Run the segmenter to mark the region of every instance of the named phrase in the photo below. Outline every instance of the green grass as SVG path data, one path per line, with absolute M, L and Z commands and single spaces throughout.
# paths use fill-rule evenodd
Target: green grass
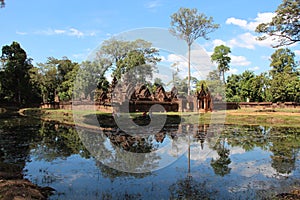
M 208 124 L 212 123 L 216 124 L 220 123 L 221 124 L 251 125 L 273 126 L 280 127 L 300 127 L 300 115 L 281 115 L 276 112 L 291 113 L 296 113 L 297 110 L 287 109 L 278 109 L 273 113 L 255 112 L 256 109 L 238 109 L 240 110 L 221 111 L 204 113 L 184 112 L 186 113 L 180 112 L 156 113 L 153 114 L 166 114 L 171 116 L 180 115 L 182 120 L 182 124 Z M 49 121 L 56 121 L 62 123 L 74 125 L 75 123 L 73 117 L 74 113 L 78 119 L 88 119 L 92 115 L 112 115 L 109 113 L 91 110 L 69 110 L 29 108 L 26 108 L 19 111 L 25 115 Z M 130 113 L 131 119 L 142 115 L 141 111 L 140 113 Z

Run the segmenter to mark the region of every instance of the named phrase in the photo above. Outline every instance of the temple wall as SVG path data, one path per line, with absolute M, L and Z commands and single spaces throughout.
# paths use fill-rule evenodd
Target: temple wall
M 148 101 L 140 101 L 130 102 L 129 111 L 132 112 L 143 112 L 147 111 L 148 112 L 151 106 L 157 104 L 162 105 L 167 112 L 173 111 L 174 112 L 182 112 L 191 111 L 198 112 L 196 111 L 204 112 L 206 111 L 200 108 L 197 108 L 197 101 L 194 101 L 194 99 L 186 100 L 188 99 L 179 99 L 176 101 L 170 102 Z M 234 102 L 228 102 L 214 101 L 212 104 L 212 110 L 233 110 L 241 108 L 264 109 L 274 109 L 278 108 L 295 109 L 300 109 L 300 103 L 292 102 L 277 103 L 267 102 L 242 102 L 238 103 Z M 76 109 L 85 110 L 94 110 L 106 112 L 112 112 L 112 107 L 109 105 L 104 105 L 95 103 L 91 101 L 79 101 L 73 103 Z M 40 108 L 51 109 L 62 109 L 71 110 L 72 108 L 72 102 L 59 102 L 61 103 L 55 102 L 57 103 L 51 103 L 41 104 Z

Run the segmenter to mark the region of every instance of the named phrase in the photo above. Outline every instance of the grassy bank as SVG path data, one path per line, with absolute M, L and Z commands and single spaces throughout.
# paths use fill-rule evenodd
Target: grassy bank
M 189 113 L 169 112 L 168 115 L 181 115 L 182 123 L 190 124 L 201 123 L 201 124 L 218 123 L 222 124 L 253 125 L 272 126 L 281 127 L 300 127 L 300 111 L 294 109 L 290 109 L 264 110 L 263 111 L 252 109 L 239 109 L 241 110 L 218 111 L 210 113 L 202 113 L 196 114 L 191 112 Z M 20 110 L 20 114 L 48 121 L 54 121 L 70 125 L 74 125 L 73 112 L 75 112 L 76 116 L 81 118 L 86 119 L 95 114 L 100 115 L 111 115 L 110 113 L 98 112 L 86 110 L 82 111 L 62 110 L 46 109 L 31 108 L 28 108 Z M 143 113 L 134 113 L 131 117 L 141 116 Z

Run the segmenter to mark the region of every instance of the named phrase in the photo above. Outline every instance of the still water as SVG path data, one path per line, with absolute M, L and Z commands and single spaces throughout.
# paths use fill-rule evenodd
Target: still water
M 299 155 L 300 143 L 300 129 L 292 128 L 282 128 L 255 126 L 238 126 L 228 125 L 223 127 L 217 139 L 213 141 L 208 139 L 209 125 L 169 124 L 159 133 L 154 135 L 143 135 L 133 138 L 112 127 L 103 127 L 103 133 L 98 133 L 94 131 L 85 131 L 84 135 L 73 127 L 15 116 L 16 117 L 0 118 L 0 165 L 1 171 L 17 173 L 22 173 L 25 178 L 40 186 L 48 186 L 57 190 L 49 199 L 259 199 L 270 198 L 279 193 L 288 191 L 300 185 L 300 159 Z M 119 171 L 103 164 L 112 156 L 122 161 L 121 164 L 135 168 L 139 164 L 134 157 L 126 157 L 119 153 L 121 151 L 150 152 L 166 146 L 171 147 L 164 153 L 143 160 L 144 165 L 150 167 L 163 160 L 166 155 L 175 159 L 172 163 L 154 171 L 150 170 L 144 173 L 131 173 Z M 89 149 L 91 144 L 86 142 L 87 138 L 99 147 L 103 160 L 97 158 L 98 154 Z M 190 151 L 186 151 L 187 141 L 190 145 Z M 190 133 L 188 140 L 184 140 L 186 133 Z

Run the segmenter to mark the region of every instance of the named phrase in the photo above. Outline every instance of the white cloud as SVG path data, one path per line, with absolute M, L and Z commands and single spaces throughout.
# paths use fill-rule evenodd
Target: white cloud
M 256 71 L 260 69 L 258 66 L 253 67 L 249 68 L 249 70 L 254 71 Z
M 270 22 L 275 15 L 276 14 L 271 12 L 267 12 L 265 13 L 258 13 L 256 17 L 256 18 L 248 20 L 235 18 L 233 17 L 229 18 L 226 20 L 226 24 L 231 24 L 240 27 L 245 30 L 247 30 L 250 32 L 243 33 L 232 39 L 227 42 L 228 46 L 233 47 L 237 47 L 251 49 L 255 49 L 256 46 L 269 47 L 273 46 L 271 45 L 276 45 L 276 41 L 274 41 L 274 37 L 266 37 L 268 38 L 262 41 L 257 40 L 257 36 L 255 36 L 253 32 L 254 32 L 256 28 L 259 24 L 264 23 Z
M 84 33 L 80 31 L 79 30 L 74 28 L 70 28 L 68 34 L 68 35 L 73 36 L 80 37 L 84 36 Z
M 238 69 L 236 68 L 230 68 L 229 71 L 225 72 L 230 75 L 233 74 L 237 74 L 238 73 Z
M 231 59 L 230 65 L 233 66 L 247 66 L 251 64 L 251 62 L 247 60 L 247 58 L 243 56 L 240 56 L 230 55 Z
M 267 12 L 265 13 L 258 13 L 256 18 L 253 20 L 248 22 L 247 20 L 239 19 L 233 17 L 229 18 L 226 20 L 226 24 L 231 24 L 236 25 L 244 29 L 252 31 L 255 31 L 256 28 L 259 24 L 264 23 L 270 22 L 275 15 L 276 14 L 271 12 Z
M 239 35 L 235 38 L 232 39 L 228 41 L 228 45 L 233 48 L 236 47 L 238 47 L 250 49 L 255 49 L 255 46 L 270 47 L 271 49 L 272 45 L 276 44 L 276 42 L 270 37 L 262 41 L 257 40 L 257 37 L 252 34 L 253 33 L 247 32 L 246 33 Z
M 296 56 L 300 56 L 300 50 L 295 50 L 294 52 Z
M 224 41 L 219 39 L 215 39 L 214 41 L 213 39 L 212 45 L 213 43 L 213 48 L 217 46 L 223 45 L 227 46 L 227 43 Z
M 211 62 L 209 54 L 202 48 L 196 48 L 191 50 L 191 75 L 197 77 L 197 79 L 205 79 L 208 73 L 215 68 L 214 66 Z M 187 76 L 188 72 L 188 61 L 187 56 L 185 57 L 180 55 L 174 54 L 169 54 L 166 59 L 165 61 L 170 63 L 175 64 L 175 66 L 179 71 L 179 73 L 178 73 L 181 78 L 185 78 Z
M 26 32 L 16 31 L 16 34 L 21 35 L 27 35 L 27 33 Z
M 59 29 L 52 29 L 50 28 L 46 30 L 36 31 L 35 34 L 44 35 L 63 35 L 79 37 L 90 36 L 94 36 L 96 35 L 96 31 L 86 31 L 84 32 L 79 30 L 75 28 Z
M 232 17 L 230 19 L 229 17 L 226 21 L 226 24 L 231 24 L 239 26 L 244 28 L 245 27 L 247 26 L 247 21 L 245 20 L 239 19 Z
M 161 59 L 160 63 L 161 62 L 166 62 L 168 60 L 163 56 L 159 56 L 157 57 Z
M 63 30 L 56 29 L 55 31 L 54 29 L 54 33 L 57 34 L 63 34 L 67 31 Z
M 153 9 L 158 7 L 162 5 L 161 4 L 159 1 L 155 0 L 156 1 L 151 1 L 146 3 L 145 6 L 147 9 Z

